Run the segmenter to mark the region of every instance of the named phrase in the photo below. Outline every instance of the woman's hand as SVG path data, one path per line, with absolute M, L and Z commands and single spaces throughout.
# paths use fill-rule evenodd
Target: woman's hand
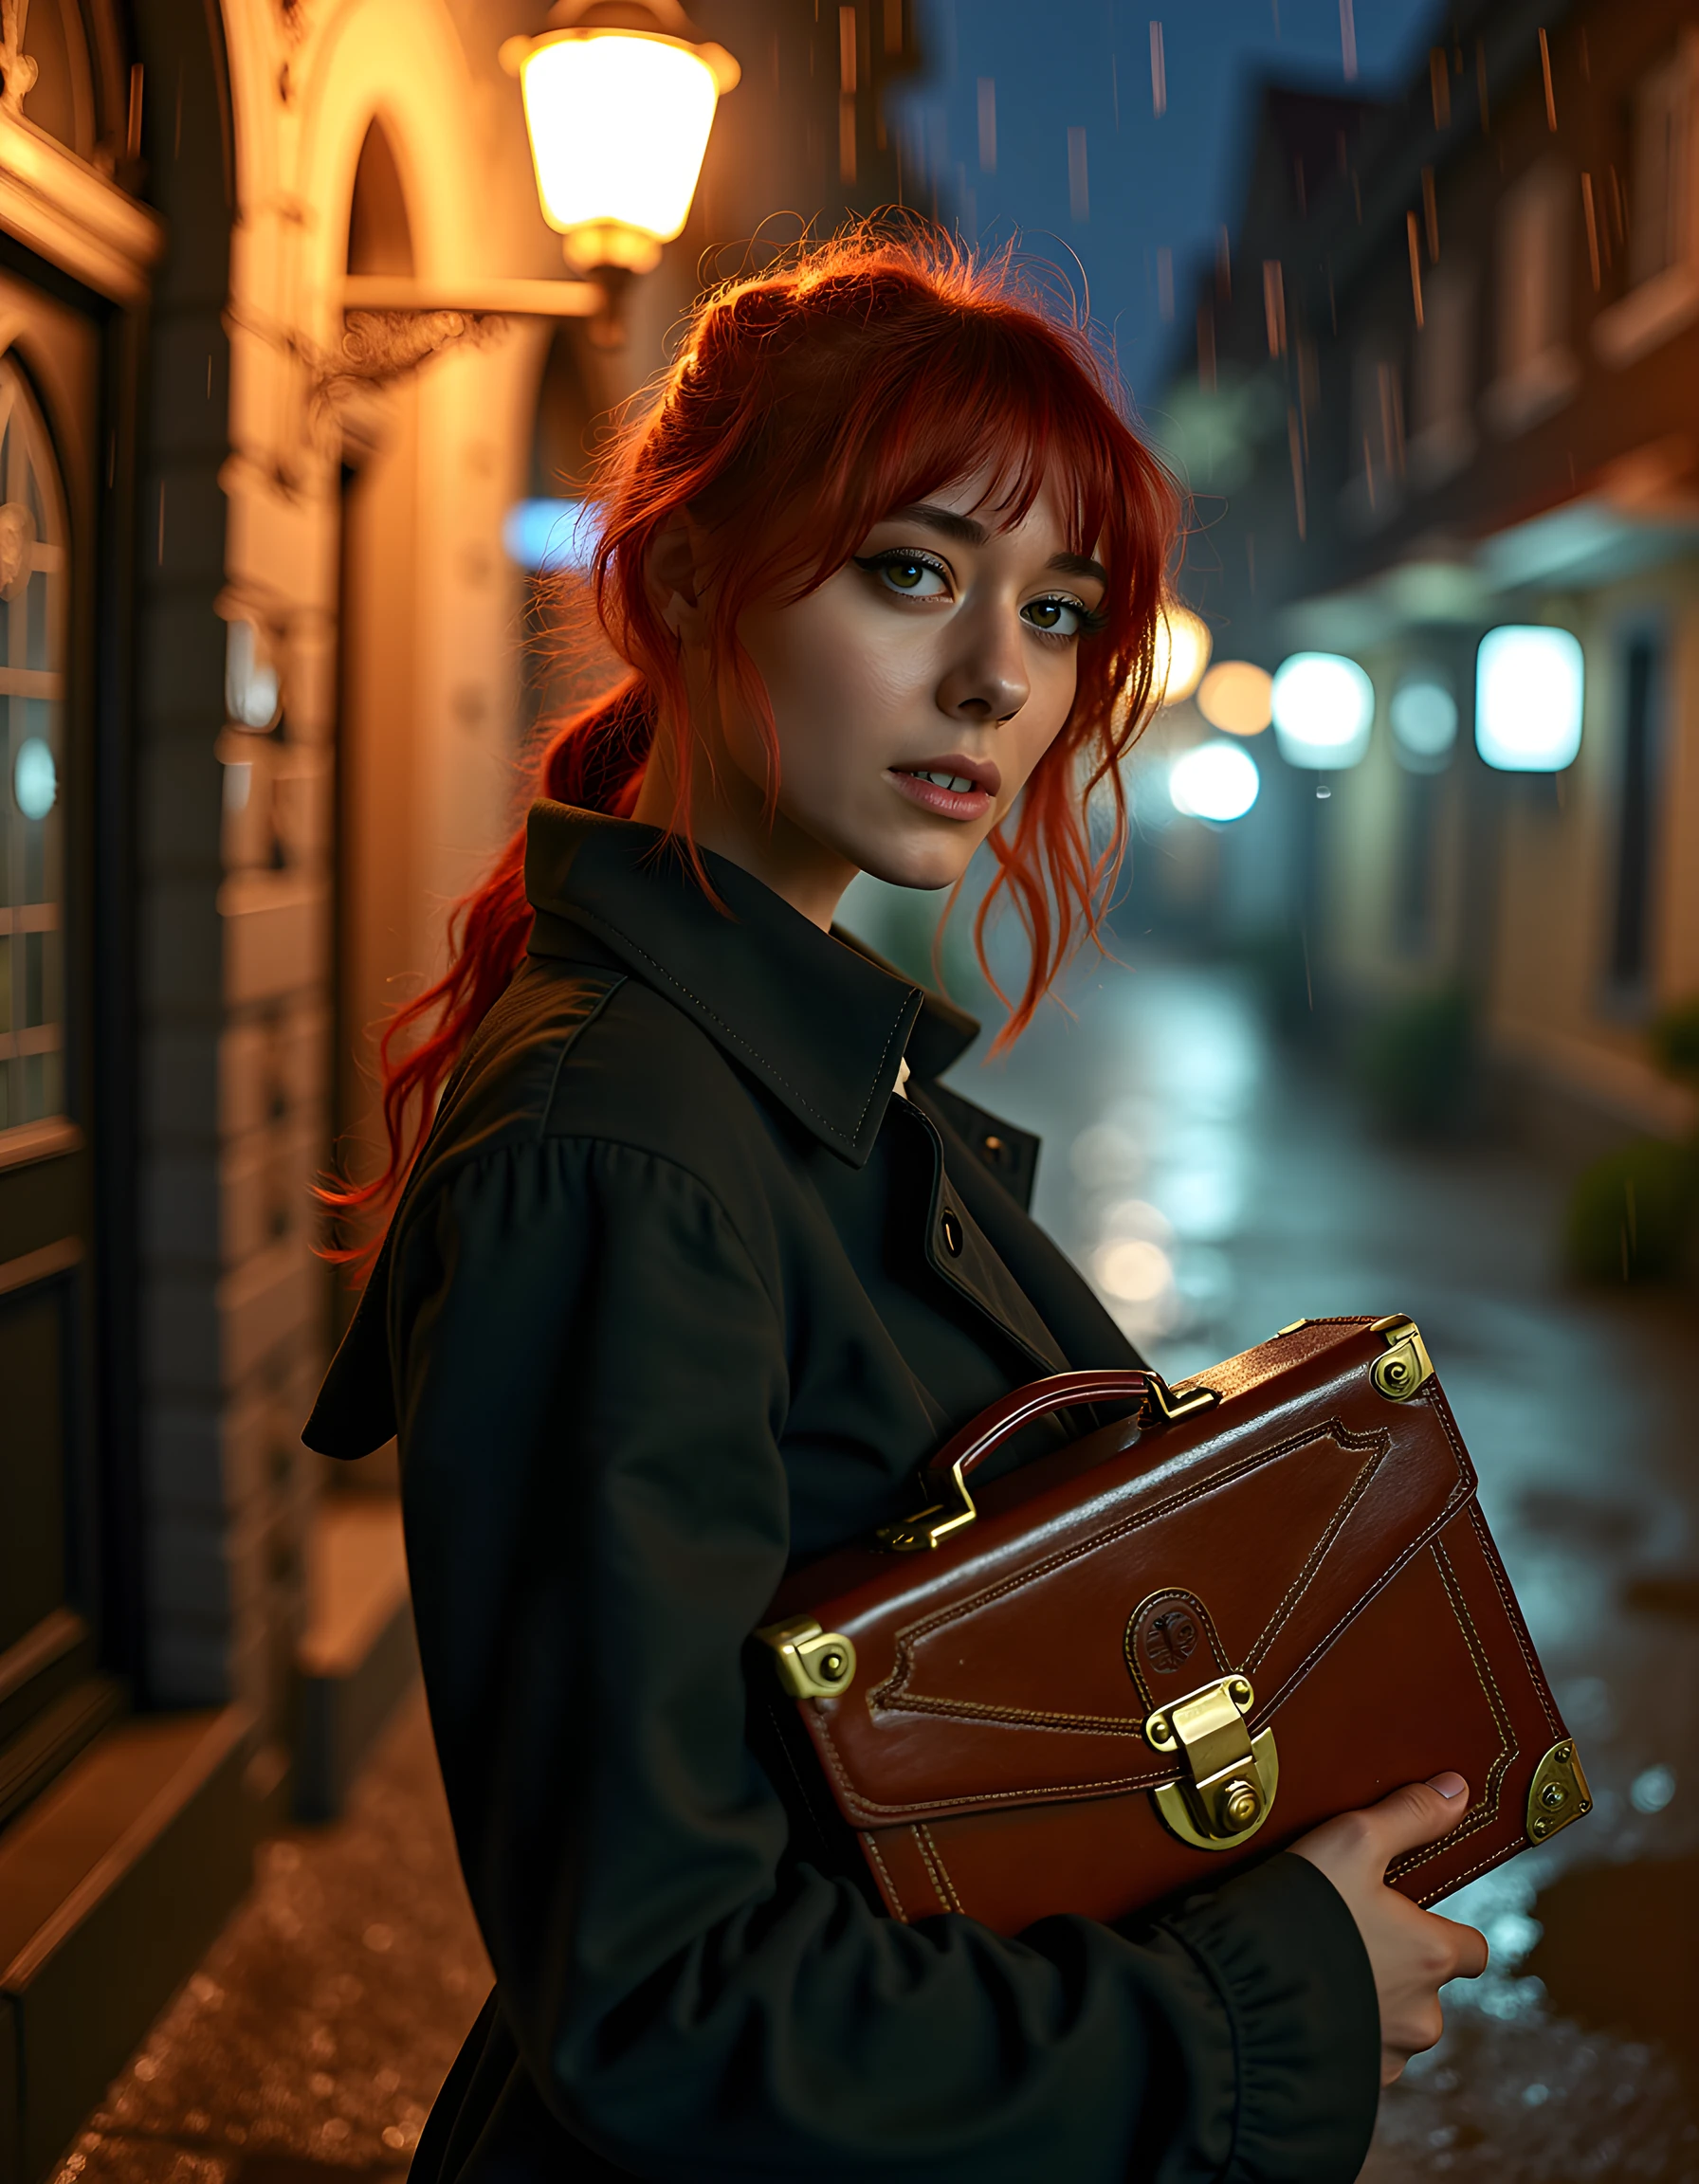
M 1388 1863 L 1408 1850 L 1436 1841 L 1456 1825 L 1467 1806 L 1467 1785 L 1457 1774 L 1445 1774 L 1397 1791 L 1370 1809 L 1348 1812 L 1318 1828 L 1290 1847 L 1328 1877 L 1353 1914 L 1369 1956 L 1379 1998 L 1382 2052 L 1381 2084 L 1388 2084 L 1399 2076 L 1411 2055 L 1434 2046 L 1444 2029 L 1437 1989 L 1453 1976 L 1478 1977 L 1488 1964 L 1488 1945 L 1478 1931 L 1421 1910 L 1385 1883 Z

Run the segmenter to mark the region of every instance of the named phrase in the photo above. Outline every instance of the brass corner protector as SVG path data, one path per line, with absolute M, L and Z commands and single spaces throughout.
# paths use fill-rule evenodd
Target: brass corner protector
M 816 1619 L 799 1617 L 756 1629 L 754 1637 L 772 1651 L 777 1680 L 790 1696 L 799 1699 L 835 1698 L 847 1692 L 853 1682 L 858 1665 L 853 1642 L 844 1635 L 824 1631 Z
M 1592 1810 L 1591 1793 L 1571 1738 L 1566 1738 L 1552 1747 L 1540 1761 L 1530 1783 L 1526 1811 L 1526 1831 L 1530 1843 L 1540 1843 Z
M 1385 1354 L 1371 1366 L 1371 1380 L 1377 1391 L 1389 1400 L 1400 1402 L 1413 1398 L 1434 1374 L 1434 1368 L 1416 1324 L 1405 1315 L 1396 1313 L 1372 1323 L 1370 1332 L 1380 1335 L 1386 1346 Z

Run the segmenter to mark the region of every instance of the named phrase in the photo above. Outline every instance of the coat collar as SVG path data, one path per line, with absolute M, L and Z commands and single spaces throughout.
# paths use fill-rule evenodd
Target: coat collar
M 571 959 L 575 926 L 590 934 L 630 973 L 673 1001 L 827 1147 L 857 1167 L 868 1157 L 905 1052 L 917 1077 L 934 1078 L 966 1048 L 978 1026 L 952 1005 L 914 986 L 860 944 L 824 933 L 747 871 L 709 851 L 703 861 L 729 917 L 709 903 L 686 864 L 659 829 L 543 800 L 531 807 L 526 836 L 525 887 L 536 916 L 530 953 Z

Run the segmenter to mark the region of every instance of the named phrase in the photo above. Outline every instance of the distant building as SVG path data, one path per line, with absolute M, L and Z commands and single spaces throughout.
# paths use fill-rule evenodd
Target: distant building
M 503 38 L 542 28 L 545 0 L 36 0 L 7 11 L 0 51 L 0 2179 L 40 2177 L 247 1884 L 257 1830 L 286 1805 L 328 1811 L 412 1664 L 392 1461 L 326 1473 L 298 1435 L 344 1306 L 313 1249 L 312 1177 L 371 1137 L 371 1027 L 437 959 L 441 913 L 513 824 L 512 762 L 539 698 L 525 650 L 532 581 L 502 547 L 515 504 L 572 489 L 590 419 L 651 376 L 700 271 L 739 271 L 764 220 L 763 246 L 899 195 L 880 95 L 913 58 L 905 0 L 796 9 L 777 0 L 698 0 L 698 22 L 741 60 L 742 85 L 724 99 L 689 227 L 631 291 L 628 346 L 596 346 L 578 317 L 494 316 L 500 282 L 563 282 L 560 245 L 539 214 L 518 87 L 497 63 Z
M 1374 726 L 1360 764 L 1291 774 L 1268 752 L 1287 853 L 1284 915 L 1302 923 L 1317 968 L 1348 1005 L 1461 985 L 1474 996 L 1490 1054 L 1520 1088 L 1525 1112 L 1579 1142 L 1635 1128 L 1672 1133 L 1690 1124 L 1690 1103 L 1650 1065 L 1641 1028 L 1657 1007 L 1699 993 L 1699 26 L 1685 0 L 1539 7 L 1489 0 L 1451 10 L 1406 97 L 1387 107 L 1270 87 L 1265 95 L 1238 244 L 1201 286 L 1193 338 L 1166 402 L 1205 525 L 1185 585 L 1228 653 L 1273 667 L 1300 649 L 1347 655 L 1374 679 Z M 1579 751 L 1511 752 L 1549 770 L 1495 771 L 1476 745 L 1506 755 L 1475 710 L 1478 642 L 1502 625 L 1549 626 L 1579 638 L 1585 682 Z M 1560 701 L 1529 732 L 1555 737 Z M 1531 688 L 1512 661 L 1507 690 Z

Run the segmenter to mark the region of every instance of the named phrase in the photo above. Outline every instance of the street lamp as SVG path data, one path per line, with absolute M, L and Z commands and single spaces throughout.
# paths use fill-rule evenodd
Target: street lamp
M 600 337 L 617 340 L 615 300 L 630 278 L 658 265 L 663 245 L 680 234 L 687 218 L 720 96 L 738 84 L 740 64 L 723 47 L 702 37 L 678 0 L 557 0 L 540 35 L 512 37 L 500 47 L 502 65 L 520 78 L 540 205 L 546 221 L 560 233 L 569 267 L 602 283 L 611 302 Z

